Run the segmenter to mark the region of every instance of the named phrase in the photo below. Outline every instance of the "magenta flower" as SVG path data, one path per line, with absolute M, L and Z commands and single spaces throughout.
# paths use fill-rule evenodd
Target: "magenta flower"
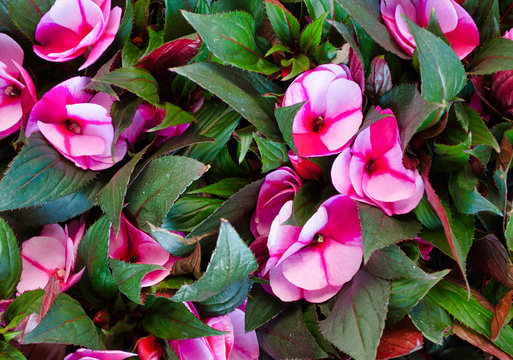
M 150 271 L 142 280 L 141 287 L 145 287 L 154 285 L 158 283 L 168 276 L 175 262 L 181 258 L 169 254 L 159 243 L 144 232 L 133 226 L 122 214 L 119 232 L 115 237 L 114 228 L 111 226 L 109 249 L 109 257 L 119 260 L 139 264 L 152 264 L 161 266 L 165 269 Z
M 382 0 L 380 5 L 382 18 L 397 42 L 408 54 L 412 55 L 416 47 L 413 37 L 403 17 L 405 16 L 421 27 L 427 28 L 432 11 L 434 10 L 438 20 L 441 29 L 445 36 L 460 59 L 464 58 L 479 45 L 479 33 L 476 24 L 472 18 L 463 7 L 453 0 Z
M 213 328 L 218 330 L 227 332 L 227 334 L 223 335 L 181 340 L 171 340 L 170 343 L 175 352 L 181 360 L 255 360 L 259 358 L 259 346 L 255 330 L 245 333 L 244 326 L 245 313 L 241 308 L 237 308 L 231 313 L 227 315 L 210 318 L 202 319 L 204 323 Z M 199 315 L 194 307 L 189 303 L 185 304 L 193 314 L 199 318 Z
M 513 114 L 513 70 L 508 70 L 504 71 L 500 71 L 492 75 L 492 81 L 490 89 L 490 100 L 493 106 L 495 106 L 499 111 L 512 116 Z M 513 40 L 513 28 L 504 34 L 503 38 Z M 476 80 L 479 81 L 483 80 Z
M 284 203 L 293 199 L 302 183 L 300 178 L 293 170 L 288 167 L 281 167 L 267 175 L 260 189 L 256 209 L 251 220 L 251 230 L 256 239 L 260 236 L 266 237 L 269 233 L 272 222 L 279 212 Z
M 406 169 L 403 164 L 403 153 L 400 143 L 399 133 L 396 118 L 392 116 L 380 120 L 364 130 L 357 136 L 352 147 L 345 150 L 335 159 L 331 171 L 332 182 L 337 191 L 356 200 L 380 207 L 387 215 L 408 213 L 416 207 L 424 193 L 424 185 L 417 170 Z M 377 106 L 378 111 L 384 114 L 393 114 L 390 109 L 382 110 Z
M 132 357 L 136 356 L 137 354 L 122 351 L 114 350 L 97 350 L 99 351 L 82 348 L 72 353 L 67 355 L 63 360 L 81 360 L 79 359 L 88 360 L 123 360 Z
M 310 180 L 314 179 L 315 180 L 319 180 L 321 176 L 322 171 L 321 167 L 317 164 L 307 159 L 301 157 L 297 155 L 291 150 L 288 150 L 288 156 L 290 161 L 297 173 L 304 179 Z
M 76 257 L 79 244 L 84 234 L 85 224 L 74 221 L 63 228 L 57 224 L 43 226 L 40 236 L 33 237 L 23 242 L 21 249 L 22 267 L 22 271 L 21 278 L 17 286 L 18 293 L 22 293 L 26 291 L 45 288 L 51 277 L 55 274 L 59 282 L 61 291 L 65 291 L 79 281 L 84 269 L 75 274 Z
M 298 111 L 294 119 L 292 128 L 293 140 L 299 156 L 308 157 L 323 156 L 340 153 L 349 143 L 360 127 L 362 120 L 362 92 L 357 83 L 353 81 L 350 71 L 345 65 L 326 64 L 319 66 L 312 70 L 307 71 L 295 79 L 288 88 L 283 99 L 282 106 L 286 107 L 302 102 L 306 102 L 302 108 Z
M 414 240 L 416 240 L 422 257 L 424 260 L 429 261 L 430 259 L 430 253 L 433 249 L 434 248 L 432 244 L 424 240 L 423 240 L 419 237 L 415 237 Z
M 39 130 L 43 135 L 63 156 L 72 161 L 79 167 L 83 169 L 100 170 L 110 167 L 123 158 L 127 150 L 126 140 L 119 138 L 115 145 L 114 157 L 112 156 L 111 149 L 114 136 L 114 130 L 110 113 L 110 108 L 114 100 L 109 94 L 99 92 L 93 95 L 86 88 L 91 80 L 86 77 L 74 77 L 59 84 L 48 91 L 33 108 L 30 114 L 26 130 L 27 137 Z
M 36 93 L 32 80 L 27 72 L 22 66 L 24 58 L 24 54 L 22 48 L 11 38 L 7 34 L 0 33 L 0 132 L 0 139 L 5 137 L 19 130 L 22 124 L 24 115 L 31 109 L 37 100 Z
M 42 45 L 34 45 L 34 52 L 43 59 L 56 62 L 65 62 L 84 54 L 87 59 L 79 70 L 86 68 L 95 62 L 113 41 L 120 24 L 122 9 L 116 6 L 111 11 L 111 0 L 56 0 L 48 12 L 43 15 L 36 28 L 35 39 Z
M 302 228 L 283 224 L 292 214 L 292 201 L 287 202 L 282 208 L 272 224 L 268 240 L 269 258 L 262 274 L 265 278 L 268 274 L 272 292 L 283 301 L 293 301 L 303 298 L 310 302 L 317 303 L 324 302 L 336 294 L 346 282 L 350 280 L 358 270 L 362 261 L 363 251 L 359 217 L 355 202 L 348 197 L 337 195 L 326 200 Z

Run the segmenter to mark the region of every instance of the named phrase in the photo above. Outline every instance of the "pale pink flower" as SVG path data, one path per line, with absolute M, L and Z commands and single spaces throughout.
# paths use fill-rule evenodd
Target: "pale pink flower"
M 361 265 L 363 253 L 360 225 L 356 203 L 348 197 L 338 195 L 330 198 L 321 204 L 318 210 L 305 224 L 302 228 L 283 224 L 292 214 L 292 201 L 287 202 L 281 209 L 279 214 L 273 221 L 267 243 L 270 257 L 265 266 L 262 275 L 269 277 L 272 292 L 283 301 L 293 301 L 303 298 L 310 302 L 317 303 L 323 302 L 334 296 L 354 275 Z
M 299 103 L 305 102 L 294 118 L 292 128 L 293 140 L 299 156 L 304 157 L 310 157 L 323 156 L 340 153 L 349 143 L 360 127 L 362 120 L 362 92 L 360 86 L 354 82 L 349 69 L 345 65 L 325 64 L 317 67 L 302 74 L 293 81 L 286 91 L 283 99 L 282 106 L 287 107 Z
M 75 272 L 76 257 L 79 244 L 84 234 L 85 224 L 74 221 L 63 228 L 57 224 L 43 226 L 40 236 L 33 237 L 22 243 L 21 251 L 22 265 L 22 271 L 21 278 L 17 286 L 18 293 L 40 288 L 43 289 L 54 274 L 55 274 L 59 283 L 61 291 L 65 291 L 79 281 L 85 268 L 76 273 Z
M 424 193 L 424 184 L 417 170 L 406 169 L 403 164 L 403 152 L 401 147 L 397 122 L 395 116 L 390 116 L 375 123 L 361 132 L 356 138 L 352 147 L 345 150 L 335 159 L 331 171 L 332 182 L 337 191 L 356 200 L 380 207 L 387 215 L 408 213 L 417 206 Z M 382 110 L 377 106 L 378 111 L 384 114 L 393 114 L 390 109 Z
M 48 91 L 33 108 L 30 114 L 26 130 L 27 137 L 39 130 L 43 135 L 63 156 L 72 161 L 79 167 L 83 169 L 100 170 L 110 167 L 123 158 L 127 150 L 126 140 L 119 138 L 115 145 L 114 156 L 111 151 L 114 133 L 110 111 L 111 106 L 114 100 L 110 95 L 100 92 L 93 95 L 86 88 L 90 82 L 90 77 L 74 77 L 59 84 Z
M 122 351 L 114 350 L 93 350 L 82 348 L 72 353 L 67 355 L 63 360 L 81 360 L 79 359 L 88 360 L 123 360 L 132 357 L 136 356 L 137 354 Z
M 301 157 L 296 154 L 291 150 L 288 150 L 288 156 L 290 161 L 296 171 L 303 179 L 310 180 L 319 180 L 321 176 L 322 170 L 320 166 L 312 161 Z
M 5 137 L 19 130 L 22 124 L 24 115 L 31 109 L 37 100 L 36 93 L 31 77 L 22 66 L 24 58 L 24 53 L 21 47 L 11 38 L 7 34 L 0 33 L 0 135 L 0 139 Z
M 175 262 L 181 258 L 169 254 L 159 243 L 146 233 L 133 226 L 122 214 L 119 232 L 116 237 L 113 226 L 111 227 L 109 247 L 109 257 L 126 262 L 141 264 L 161 265 L 165 269 L 152 271 L 145 275 L 141 283 L 141 287 L 145 287 L 154 285 L 158 283 L 168 276 Z
M 427 28 L 433 9 L 435 13 L 442 31 L 445 36 L 460 59 L 464 58 L 479 45 L 479 32 L 475 23 L 471 16 L 455 0 L 381 0 L 380 8 L 382 17 L 392 35 L 400 46 L 410 55 L 412 55 L 416 47 L 414 39 L 403 17 L 405 16 L 421 27 Z
M 65 62 L 84 54 L 87 59 L 79 70 L 86 68 L 96 61 L 113 41 L 120 24 L 122 9 L 116 6 L 111 11 L 111 0 L 56 0 L 48 12 L 43 15 L 36 28 L 35 39 L 42 45 L 34 45 L 34 52 L 43 59 L 56 62 Z

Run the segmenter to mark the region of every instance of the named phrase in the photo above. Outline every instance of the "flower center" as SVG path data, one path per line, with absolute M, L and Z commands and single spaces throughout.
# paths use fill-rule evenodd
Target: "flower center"
M 368 175 L 372 175 L 372 174 L 376 169 L 376 164 L 374 159 L 370 159 L 366 164 L 365 167 L 365 171 Z
M 4 93 L 8 96 L 15 97 L 15 96 L 19 96 L 21 93 L 21 89 L 13 85 L 12 85 L 5 87 Z
M 314 236 L 314 237 L 312 241 L 313 244 L 318 244 L 324 242 L 324 236 L 322 234 L 318 233 Z
M 59 279 L 60 278 L 64 278 L 64 277 L 66 273 L 65 269 L 61 269 L 56 272 L 56 273 Z
M 76 134 L 82 134 L 82 132 L 81 128 L 79 124 L 75 122 L 70 120 L 66 120 L 65 123 L 67 127 L 68 130 Z
M 313 129 L 312 127 L 313 132 L 319 132 L 322 127 L 324 122 L 324 118 L 321 116 L 319 116 L 314 120 L 313 125 Z

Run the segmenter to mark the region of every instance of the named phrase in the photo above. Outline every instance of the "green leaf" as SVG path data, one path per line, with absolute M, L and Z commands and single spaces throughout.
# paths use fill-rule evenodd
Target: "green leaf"
M 128 297 L 132 301 L 139 304 L 143 304 L 140 297 L 141 283 L 142 279 L 150 272 L 156 270 L 165 270 L 162 266 L 145 264 L 135 264 L 124 262 L 110 257 L 109 263 L 112 275 L 120 291 Z
M 253 287 L 249 295 L 245 311 L 245 331 L 248 332 L 256 329 L 278 316 L 287 306 L 287 304 L 283 302 L 278 298 L 270 294 L 259 285 Z
M 266 173 L 279 167 L 288 161 L 287 148 L 281 143 L 276 142 L 254 134 L 254 138 L 256 142 L 259 149 L 262 161 L 262 172 Z
M 8 0 L 8 7 L 10 19 L 24 35 L 34 43 L 35 43 L 35 34 L 36 28 L 42 16 L 51 8 L 55 1 L 56 0 Z
M 210 91 L 220 98 L 238 112 L 266 136 L 273 140 L 277 141 L 281 140 L 278 129 L 273 118 L 273 104 L 261 96 L 266 91 L 260 87 L 258 82 L 266 83 L 262 78 L 251 76 L 246 72 L 239 69 L 228 67 L 213 63 L 197 63 L 171 69 L 172 71 L 188 78 L 204 88 Z
M 477 111 L 472 108 L 468 105 L 464 105 L 461 103 L 455 103 L 454 106 L 456 116 L 460 122 L 467 124 L 470 131 L 472 135 L 472 145 L 479 145 L 481 144 L 491 146 L 498 154 L 500 151 L 500 147 L 495 138 L 491 132 L 488 128 L 484 121 Z
M 117 294 L 117 288 L 116 283 L 111 274 L 108 267 L 108 249 L 111 224 L 106 216 L 101 218 L 88 229 L 79 245 L 77 256 L 77 263 L 76 268 L 80 269 L 85 266 L 86 267 L 81 280 L 81 286 L 85 286 L 92 289 L 94 293 L 105 298 L 111 298 Z
M 299 34 L 300 26 L 298 21 L 288 9 L 279 2 L 275 0 L 264 0 L 268 18 L 272 26 L 275 33 L 282 43 L 290 47 L 293 46 L 294 42 L 299 38 Z
M 29 291 L 23 293 L 14 299 L 8 306 L 4 315 L 5 322 L 10 326 L 17 326 L 22 320 L 28 316 L 33 313 L 40 313 L 42 301 L 45 294 L 44 290 L 40 289 Z
M 72 344 L 89 348 L 95 350 L 105 349 L 105 347 L 99 333 L 96 328 L 93 322 L 87 315 L 78 301 L 61 292 L 56 298 L 52 306 L 48 312 L 43 318 L 38 326 L 32 331 L 24 336 L 21 342 L 26 344 L 33 343 L 49 343 Z
M 189 232 L 197 226 L 223 204 L 225 200 L 216 198 L 197 196 L 182 196 L 173 206 L 166 216 L 162 225 L 163 228 L 169 230 L 185 232 Z
M 132 123 L 136 112 L 139 106 L 142 102 L 142 99 L 131 94 L 123 94 L 120 99 L 114 102 L 111 107 L 110 112 L 114 129 L 114 138 L 111 147 L 111 153 L 114 153 L 116 143 L 122 131 L 129 127 Z
M 297 76 L 310 68 L 310 60 L 307 56 L 303 54 L 299 54 L 298 56 L 287 61 L 288 60 L 282 60 L 282 64 L 284 64 L 284 62 L 288 62 L 287 66 L 291 65 L 292 63 L 292 68 L 289 74 L 285 76 L 282 80 L 285 81 L 289 80 L 296 77 Z
M 6 342 L 1 341 L 0 344 L 0 357 L 4 360 L 26 360 L 25 356 L 15 347 L 12 345 Z
M 193 159 L 179 156 L 163 156 L 152 161 L 138 176 L 128 189 L 127 198 L 128 205 L 126 210 L 136 219 L 140 229 L 149 229 L 148 223 L 159 226 L 162 222 L 169 210 L 180 194 L 182 194 L 190 184 L 208 170 L 209 167 Z
M 306 27 L 303 31 L 300 38 L 300 47 L 303 52 L 307 53 L 319 45 L 321 40 L 323 23 L 329 13 L 327 11 L 324 15 L 318 18 Z
M 407 18 L 405 18 L 408 25 L 417 45 L 416 50 L 419 57 L 422 82 L 422 96 L 427 100 L 431 102 L 442 104 L 453 100 L 465 85 L 467 80 L 465 70 L 454 50 L 442 40 L 435 35 L 417 25 Z
M 0 299 L 8 299 L 14 294 L 21 275 L 22 268 L 22 264 L 20 252 L 15 234 L 6 222 L 0 217 L 0 257 L 2 260 L 0 263 Z
M 115 233 L 116 235 L 119 230 L 121 215 L 128 184 L 133 171 L 136 165 L 140 160 L 144 154 L 147 148 L 145 148 L 134 156 L 129 162 L 116 172 L 107 185 L 98 192 L 97 197 L 100 206 L 113 225 Z
M 183 285 L 177 293 L 173 296 L 172 300 L 176 302 L 187 301 L 204 301 L 209 298 L 220 293 L 233 284 L 245 279 L 253 272 L 257 270 L 258 266 L 252 252 L 242 240 L 232 226 L 226 220 L 221 222 L 217 245 L 211 257 L 210 262 L 204 274 L 198 281 L 190 285 Z
M 286 107 L 280 107 L 275 110 L 275 115 L 281 132 L 285 141 L 293 151 L 297 154 L 297 151 L 293 139 L 292 128 L 294 119 L 297 113 L 301 108 L 304 104 L 304 102 Z
M 320 328 L 323 335 L 338 348 L 357 360 L 375 360 L 378 344 L 385 325 L 385 319 L 391 290 L 390 285 L 387 281 L 375 278 L 366 271 L 360 270 L 353 278 L 350 283 L 346 284 L 338 294 L 332 311 L 325 320 L 320 321 Z
M 213 296 L 202 302 L 195 302 L 196 309 L 204 316 L 209 317 L 225 315 L 235 310 L 235 309 L 246 301 L 250 287 L 250 282 L 249 277 L 231 285 L 218 294 Z
M 336 0 L 354 19 L 374 40 L 386 50 L 404 59 L 412 58 L 406 54 L 397 43 L 390 33 L 386 25 L 383 23 L 379 6 L 379 2 L 372 0 L 361 0 L 357 1 L 351 0 Z
M 152 128 L 147 130 L 147 132 L 153 132 L 167 128 L 173 126 L 190 123 L 196 121 L 195 117 L 190 113 L 183 110 L 180 107 L 170 103 L 166 103 L 166 114 L 164 120 L 158 125 Z
M 133 23 L 133 8 L 131 0 L 126 0 L 126 4 L 124 9 L 124 13 L 122 18 L 117 33 L 116 31 L 116 36 L 112 44 L 112 48 L 118 49 L 122 48 L 125 43 L 129 40 L 132 29 Z
M 40 132 L 35 132 L 29 139 L 29 143 L 23 147 L 22 151 L 15 157 L 0 184 L 0 211 L 16 209 L 46 203 L 70 194 L 82 188 L 95 177 L 95 173 L 91 171 L 83 171 L 68 160 L 64 159 L 59 152 L 44 139 Z
M 210 15 L 201 15 L 182 11 L 183 15 L 187 20 L 196 30 L 200 35 L 202 40 L 211 52 L 222 61 L 240 68 L 261 73 L 268 75 L 273 73 L 279 71 L 279 67 L 270 62 L 266 61 L 263 54 L 258 47 L 255 38 L 255 23 L 253 18 L 250 14 L 243 12 L 235 12 L 221 13 Z
M 105 75 L 95 78 L 93 78 L 89 88 L 95 90 L 104 91 L 106 86 L 111 86 L 113 85 L 135 94 L 155 106 L 159 106 L 160 104 L 157 81 L 155 79 L 147 70 L 136 67 L 126 67 L 117 69 Z
M 169 339 L 183 339 L 204 337 L 222 335 L 223 332 L 210 328 L 188 310 L 183 303 L 176 303 L 162 297 L 156 298 L 149 306 L 145 306 L 143 310 L 142 324 L 147 331 L 160 338 Z
M 427 339 L 437 344 L 442 344 L 445 337 L 451 328 L 453 323 L 452 319 L 448 315 L 444 310 L 429 297 L 424 297 L 412 310 L 410 313 L 410 317 L 415 325 Z
M 267 52 L 264 56 L 266 57 L 271 55 L 276 52 L 281 51 L 292 54 L 293 53 L 291 50 L 281 43 L 276 43 L 278 44 L 274 44 Z
M 393 217 L 388 216 L 379 208 L 358 202 L 358 208 L 362 232 L 362 240 L 364 259 L 366 262 L 374 251 L 391 244 L 399 242 L 406 239 L 413 239 L 420 232 L 421 226 L 419 222 L 402 217 L 397 216 Z
M 194 30 L 189 24 L 183 16 L 180 10 L 194 11 L 197 5 L 197 0 L 165 0 L 165 15 L 164 38 L 166 42 L 176 39 L 194 32 Z
M 238 191 L 243 187 L 248 184 L 248 180 L 244 178 L 233 177 L 224 179 L 218 182 L 199 189 L 187 192 L 190 194 L 210 194 L 228 198 Z
M 239 165 L 242 163 L 250 147 L 253 140 L 253 134 L 256 130 L 254 126 L 250 124 L 250 126 L 237 130 L 236 134 L 240 138 L 237 150 L 238 156 L 238 161 Z
M 473 60 L 468 71 L 471 75 L 481 75 L 492 74 L 499 71 L 513 70 L 513 43 L 511 40 L 502 38 L 496 38 L 487 42 L 482 46 Z
M 130 67 L 135 66 L 144 53 L 144 51 L 140 49 L 131 41 L 126 41 L 123 46 L 121 55 L 122 61 L 122 67 Z
M 299 188 L 293 201 L 293 209 L 291 217 L 284 224 L 302 227 L 311 217 L 317 210 L 323 198 L 322 189 L 317 182 L 311 181 L 304 184 Z

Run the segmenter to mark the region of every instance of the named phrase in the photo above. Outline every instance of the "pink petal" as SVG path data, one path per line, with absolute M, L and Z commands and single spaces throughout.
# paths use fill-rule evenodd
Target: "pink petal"
M 324 242 L 319 250 L 324 261 L 323 261 L 325 268 L 325 275 L 327 282 L 330 286 L 341 286 L 350 280 L 356 273 L 359 269 L 363 258 L 363 249 L 361 245 L 357 246 L 342 244 L 334 240 L 329 239 Z
M 45 225 L 41 231 L 41 236 L 51 237 L 60 241 L 63 246 L 65 247 L 67 243 L 68 237 L 66 233 L 62 227 L 60 225 L 56 224 L 53 224 L 49 225 Z
M 22 64 L 24 59 L 24 53 L 22 49 L 17 42 L 7 35 L 3 33 L 0 33 L 0 49 L 3 49 L 0 52 L 0 63 L 3 63 L 5 66 L 4 70 L 8 73 L 15 75 L 19 72 L 17 68 L 14 64 L 14 62 Z
M 282 105 L 283 107 L 287 107 L 308 100 L 308 94 L 302 82 L 305 77 L 309 75 L 313 71 L 308 70 L 296 78 L 293 82 L 288 88 L 283 98 Z
M 130 357 L 137 356 L 137 354 L 122 351 L 112 350 L 105 350 L 97 351 L 83 348 L 78 350 L 74 353 L 70 354 L 65 357 L 64 360 L 78 360 L 84 358 L 84 360 L 123 360 Z
M 331 82 L 327 88 L 325 101 L 326 105 L 325 112 L 325 117 L 329 119 L 334 118 L 340 118 L 341 113 L 351 113 L 355 111 L 361 111 L 362 99 L 360 86 L 353 81 L 342 78 L 338 78 Z
M 51 237 L 41 236 L 37 236 L 23 242 L 21 251 L 22 257 L 31 262 L 36 266 L 50 271 L 64 269 L 65 265 L 65 247 L 60 240 Z
M 312 132 L 305 134 L 293 134 L 293 140 L 299 155 L 306 158 L 312 157 L 326 156 L 336 152 L 331 152 L 326 146 L 323 142 L 318 133 Z
M 415 191 L 413 195 L 406 199 L 397 201 L 391 204 L 392 212 L 395 214 L 405 214 L 413 210 L 417 206 L 421 199 L 424 193 L 424 185 L 422 179 L 419 174 L 417 170 L 415 170 Z
M 368 131 L 370 134 L 370 139 L 372 150 L 372 157 L 377 158 L 383 156 L 386 152 L 395 147 L 400 147 L 399 132 L 396 118 L 392 116 L 385 118 L 373 124 L 361 133 Z M 389 113 L 392 111 L 384 111 L 377 109 L 380 113 Z M 359 143 L 359 146 L 368 146 L 368 144 Z
M 428 24 L 433 8 L 434 10 L 441 29 L 443 33 L 449 32 L 455 29 L 457 25 L 458 21 L 458 15 L 453 4 L 452 4 L 450 0 L 424 0 L 424 7 L 422 17 L 423 17 L 422 22 L 416 22 L 425 28 Z
M 352 157 L 351 150 L 348 148 L 341 153 L 337 156 L 333 163 L 331 170 L 331 177 L 332 183 L 336 190 L 343 195 L 348 195 L 353 188 L 349 174 L 350 162 Z
M 302 296 L 302 292 L 299 288 L 288 281 L 285 277 L 282 272 L 281 265 L 271 269 L 269 273 L 270 284 L 273 292 L 280 300 L 288 302 L 293 301 L 299 300 Z
M 350 113 L 345 113 L 338 117 L 329 120 L 323 130 L 319 135 L 321 140 L 329 151 L 332 153 L 340 152 L 347 146 L 352 138 L 357 132 L 362 122 L 363 115 L 360 108 Z
M 447 32 L 444 34 L 450 43 L 460 60 L 464 58 L 478 46 L 480 41 L 479 32 L 475 23 L 471 16 L 458 4 L 454 0 L 450 0 L 455 9 L 458 17 L 458 22 L 456 27 L 453 31 Z
M 33 263 L 22 257 L 22 272 L 20 280 L 16 288 L 18 293 L 22 293 L 26 291 L 33 290 L 40 288 L 43 289 L 46 285 L 51 277 L 51 276 L 47 271 L 36 266 Z
M 322 230 L 323 235 L 345 245 L 349 245 L 361 247 L 362 245 L 361 230 L 357 206 L 355 202 L 348 197 L 341 195 L 337 195 L 331 197 L 320 205 L 328 214 L 328 221 Z M 344 214 L 344 216 L 340 218 L 340 214 Z
M 228 358 L 228 355 L 232 350 L 234 342 L 233 326 L 229 316 L 225 315 L 207 319 L 209 320 L 204 321 L 207 325 L 217 330 L 221 331 L 228 332 L 228 334 L 216 336 L 211 336 L 206 338 L 213 352 L 218 359 L 223 360 Z
M 365 196 L 362 184 L 365 173 L 365 159 L 363 159 L 359 156 L 353 155 L 350 162 L 349 175 L 354 191 L 360 196 Z
M 321 303 L 327 301 L 338 293 L 343 286 L 328 286 L 324 288 L 319 290 L 304 290 L 303 295 L 304 299 L 312 303 Z
M 23 113 L 22 105 L 20 97 L 11 98 L 9 95 L 4 97 L 0 96 L 0 133 L 4 136 L 10 135 L 21 127 L 21 121 Z
M 293 244 L 297 241 L 301 228 L 289 225 L 283 225 L 290 217 L 292 214 L 293 201 L 287 201 L 282 207 L 278 215 L 272 223 L 267 242 L 267 246 L 269 250 L 269 256 L 280 258 L 290 247 Z
M 205 338 L 194 338 L 196 339 L 173 340 L 170 341 L 172 347 L 177 354 L 181 360 L 191 360 L 196 359 L 213 360 L 217 360 L 215 354 L 210 347 L 210 346 Z
M 255 360 L 259 358 L 259 346 L 255 330 L 245 333 L 245 312 L 239 309 L 236 309 L 228 315 L 230 318 L 233 326 L 234 344 L 232 350 L 229 355 L 228 360 Z
M 317 246 L 311 245 L 302 249 L 289 256 L 282 264 L 282 268 L 283 276 L 292 284 L 300 288 L 308 290 L 320 290 L 328 285 L 326 273 L 326 266 Z

